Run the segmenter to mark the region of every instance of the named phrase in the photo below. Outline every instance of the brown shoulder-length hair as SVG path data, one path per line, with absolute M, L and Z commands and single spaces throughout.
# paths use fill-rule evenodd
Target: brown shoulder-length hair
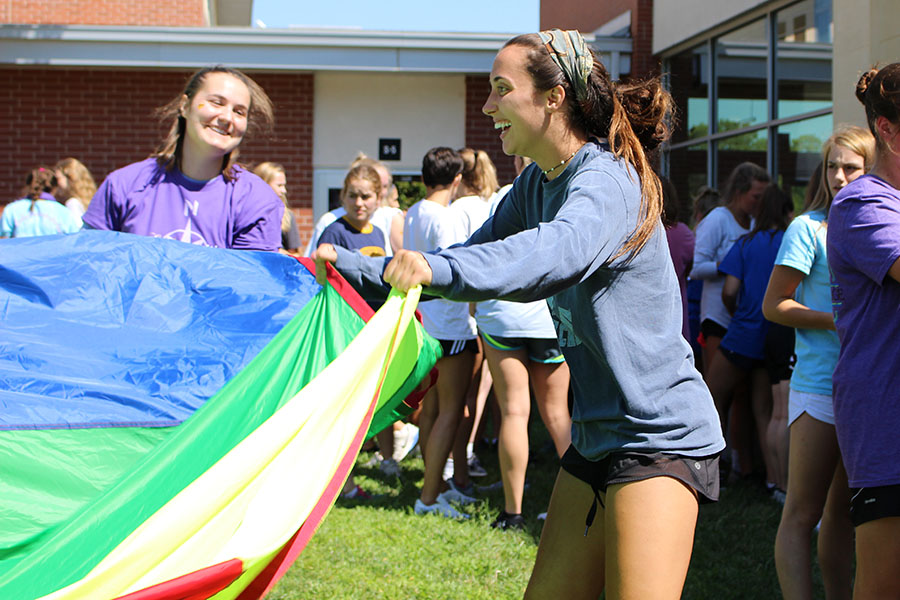
M 274 106 L 262 87 L 241 71 L 220 65 L 204 68 L 196 72 L 188 79 L 183 91 L 169 102 L 156 110 L 156 114 L 162 122 L 171 122 L 169 133 L 151 156 L 157 159 L 158 164 L 168 171 L 180 164 L 185 132 L 185 120 L 181 113 L 184 97 L 191 101 L 203 84 L 207 76 L 212 73 L 224 73 L 235 77 L 247 86 L 251 99 L 247 121 L 247 130 L 243 139 L 258 132 L 269 134 L 274 126 Z M 222 168 L 223 176 L 230 181 L 235 175 L 234 166 L 240 150 L 236 148 L 223 157 Z
M 27 173 L 25 180 L 25 185 L 22 192 L 24 197 L 31 200 L 31 204 L 29 208 L 30 213 L 34 210 L 35 204 L 40 199 L 42 193 L 53 195 L 58 187 L 58 181 L 54 169 L 48 166 L 40 166 Z
M 571 127 L 581 130 L 588 135 L 607 139 L 612 152 L 633 166 L 639 178 L 642 192 L 638 223 L 614 258 L 626 255 L 632 256 L 642 249 L 660 222 L 663 200 L 661 184 L 648 159 L 648 154 L 670 137 L 674 104 L 670 95 L 663 87 L 658 77 L 628 82 L 614 82 L 592 49 L 593 65 L 583 97 L 576 99 L 575 88 L 553 60 L 538 34 L 524 34 L 511 39 L 504 46 L 518 45 L 529 50 L 526 67 L 537 90 L 545 91 L 559 85 L 565 90 L 568 109 L 567 115 Z

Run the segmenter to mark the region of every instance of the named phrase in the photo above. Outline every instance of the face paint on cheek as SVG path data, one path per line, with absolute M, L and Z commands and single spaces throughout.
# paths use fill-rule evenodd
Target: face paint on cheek
M 204 104 L 203 103 L 199 103 L 201 104 L 198 104 L 198 109 L 201 108 L 203 108 Z

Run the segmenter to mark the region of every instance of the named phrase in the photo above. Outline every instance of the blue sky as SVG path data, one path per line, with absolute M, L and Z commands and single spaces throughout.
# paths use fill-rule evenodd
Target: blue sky
M 373 30 L 518 33 L 538 31 L 539 22 L 539 0 L 493 0 L 487 3 L 483 0 L 318 0 L 253 0 L 252 22 L 257 25 L 260 20 L 268 27 L 313 26 L 320 27 L 340 27 Z

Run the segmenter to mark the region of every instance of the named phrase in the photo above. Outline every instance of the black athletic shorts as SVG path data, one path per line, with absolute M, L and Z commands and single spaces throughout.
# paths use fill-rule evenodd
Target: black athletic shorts
M 557 364 L 565 362 L 556 338 L 502 337 L 481 332 L 482 338 L 486 344 L 498 350 L 504 351 L 525 350 L 529 359 L 533 362 L 549 364 Z
M 857 527 L 867 522 L 890 517 L 900 517 L 900 484 L 894 485 L 860 488 L 850 488 L 851 496 L 850 514 L 853 525 Z
M 771 384 L 775 385 L 781 381 L 790 380 L 796 360 L 796 356 L 794 352 L 795 338 L 794 328 L 771 322 L 764 343 L 764 358 Z
M 643 453 L 627 451 L 615 452 L 598 461 L 590 461 L 584 457 L 571 445 L 560 460 L 561 468 L 578 479 L 591 486 L 595 497 L 587 515 L 585 535 L 596 513 L 598 503 L 603 507 L 603 501 L 599 493 L 605 493 L 609 485 L 633 482 L 660 476 L 668 476 L 679 480 L 697 492 L 699 503 L 717 502 L 719 495 L 719 455 L 696 458 L 664 453 Z
M 476 338 L 465 340 L 438 340 L 443 350 L 443 357 L 448 357 L 465 352 L 470 352 L 477 354 L 479 350 L 477 340 Z
M 727 329 L 718 323 L 710 319 L 706 319 L 701 322 L 701 332 L 705 338 L 714 337 L 723 338 L 727 332 Z
M 763 368 L 766 366 L 764 360 L 760 359 L 756 359 L 727 349 L 720 345 L 719 350 L 731 363 L 745 371 L 751 371 L 757 368 Z

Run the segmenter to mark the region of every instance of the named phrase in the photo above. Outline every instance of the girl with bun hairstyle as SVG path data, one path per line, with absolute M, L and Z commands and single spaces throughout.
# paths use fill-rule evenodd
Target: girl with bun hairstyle
M 238 249 L 275 250 L 281 247 L 281 225 L 285 206 L 268 184 L 236 163 L 240 145 L 247 134 L 258 128 L 270 131 L 274 120 L 272 103 L 261 87 L 241 71 L 221 66 L 200 69 L 190 77 L 182 92 L 157 111 L 162 121 L 171 123 L 169 133 L 151 157 L 115 171 L 107 177 L 94 197 L 83 218 L 86 228 L 110 230 L 178 240 L 198 245 Z
M 491 92 L 482 110 L 493 120 L 506 154 L 533 158 L 490 219 L 462 245 L 427 253 L 401 251 L 387 264 L 322 245 L 317 251 L 317 262 L 334 262 L 345 277 L 367 292 L 386 283 L 404 291 L 421 284 L 425 293 L 464 302 L 496 298 L 518 301 L 547 300 L 561 350 L 570 369 L 573 389 L 572 442 L 561 461 L 526 598 L 597 598 L 605 590 L 607 598 L 680 598 L 691 554 L 699 501 L 718 498 L 717 454 L 725 447 L 713 401 L 694 365 L 691 350 L 681 333 L 682 310 L 679 290 L 661 221 L 662 193 L 646 154 L 667 139 L 672 100 L 658 79 L 616 84 L 577 31 L 554 30 L 512 38 L 497 55 L 490 74 Z
M 857 600 L 900 597 L 900 577 L 896 574 L 900 559 L 900 415 L 900 354 L 896 350 L 900 335 L 900 147 L 900 62 L 865 72 L 857 83 L 856 96 L 864 105 L 868 125 L 876 141 L 873 169 L 845 186 L 835 197 L 828 215 L 827 256 L 832 275 L 832 303 L 840 349 L 832 380 L 835 429 L 850 488 L 850 514 L 856 533 L 857 566 L 853 597 Z
M 803 213 L 789 225 L 782 241 L 763 301 L 763 312 L 767 319 L 781 325 L 796 328 L 796 365 L 791 375 L 788 399 L 789 459 L 787 496 L 775 543 L 775 562 L 783 595 L 787 600 L 813 598 L 811 539 L 815 525 L 821 521 L 817 540 L 817 554 L 827 599 L 850 599 L 853 530 L 849 515 L 850 494 L 834 428 L 832 378 L 840 347 L 832 313 L 830 278 L 826 250 L 830 208 L 835 194 L 870 168 L 874 159 L 875 143 L 870 131 L 857 127 L 842 127 L 834 132 L 823 145 L 823 161 L 810 184 Z

